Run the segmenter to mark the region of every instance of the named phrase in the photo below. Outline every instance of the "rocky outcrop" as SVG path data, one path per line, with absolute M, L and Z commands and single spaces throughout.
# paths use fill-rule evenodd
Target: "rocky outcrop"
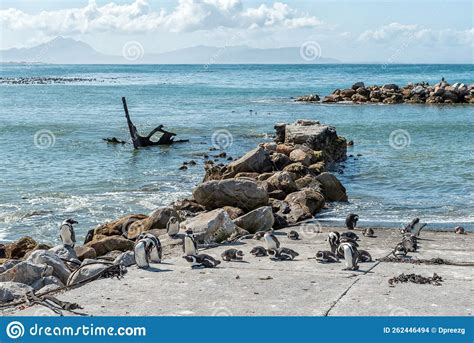
M 250 233 L 254 233 L 258 231 L 265 231 L 270 230 L 273 226 L 274 222 L 274 218 L 271 206 L 265 206 L 254 210 L 234 220 L 234 224 Z
M 92 248 L 95 250 L 97 256 L 102 256 L 106 254 L 111 251 L 117 250 L 122 251 L 132 250 L 134 246 L 134 242 L 123 237 L 119 236 L 112 236 L 108 237 L 105 237 L 100 240 L 89 242 L 84 246 Z
M 0 303 L 4 303 L 12 301 L 21 298 L 26 294 L 34 290 L 32 287 L 22 283 L 14 282 L 6 281 L 8 282 L 0 282 Z
M 50 246 L 43 244 L 38 243 L 33 239 L 31 237 L 25 236 L 14 242 L 13 243 L 5 244 L 4 248 L 4 252 L 5 258 L 10 259 L 20 259 L 24 257 L 30 252 L 34 250 L 41 249 L 49 249 Z
M 390 104 L 405 103 L 428 104 L 446 104 L 461 103 L 474 104 L 474 84 L 468 85 L 458 82 L 451 85 L 443 79 L 443 80 L 432 86 L 425 82 L 419 83 L 411 83 L 403 87 L 393 84 L 376 85 L 366 87 L 363 82 L 356 83 L 349 89 L 337 89 L 323 99 L 322 103 L 336 103 L 340 102 L 363 103 L 379 103 Z
M 273 167 L 269 154 L 266 150 L 261 147 L 257 147 L 246 154 L 242 157 L 232 162 L 225 167 L 223 174 L 223 178 L 229 178 L 233 177 L 239 173 L 245 172 L 258 173 L 262 173 L 272 171 Z
M 286 171 L 277 172 L 267 179 L 265 182 L 267 186 L 267 191 L 270 193 L 274 191 L 280 190 L 287 194 L 297 191 L 297 186 L 295 182 L 291 173 Z
M 35 264 L 44 264 L 49 266 L 53 268 L 52 275 L 60 280 L 64 283 L 66 283 L 68 278 L 70 274 L 69 270 L 61 259 L 58 255 L 51 251 L 41 250 L 36 250 L 31 253 L 27 260 Z
M 241 179 L 227 179 L 225 180 L 204 182 L 195 188 L 193 192 L 193 196 L 196 202 L 204 206 L 208 209 L 214 209 L 226 206 L 231 206 L 240 208 L 245 211 L 249 211 L 268 204 L 268 195 L 266 190 L 253 181 Z
M 339 180 L 331 173 L 325 172 L 316 177 L 316 179 L 321 185 L 322 190 L 324 197 L 327 201 L 339 201 L 344 202 L 348 201 L 348 199 L 345 188 Z
M 148 216 L 143 214 L 132 214 L 118 219 L 112 222 L 106 223 L 101 225 L 94 230 L 94 237 L 93 239 L 97 240 L 96 236 L 103 238 L 103 236 L 113 236 L 126 234 L 129 231 L 134 231 L 135 226 L 139 226 L 142 220 L 148 218 Z
M 91 247 L 87 246 L 76 246 L 74 249 L 76 253 L 77 258 L 81 261 L 85 260 L 86 259 L 95 259 L 97 256 L 95 249 Z
M 295 101 L 300 102 L 318 102 L 320 101 L 320 97 L 316 94 L 310 94 L 308 95 L 295 97 Z
M 45 264 L 36 264 L 30 261 L 22 261 L 11 268 L 0 274 L 0 282 L 13 282 L 22 283 L 27 285 L 31 285 L 35 282 L 43 277 L 50 276 L 53 274 L 53 267 L 49 266 Z

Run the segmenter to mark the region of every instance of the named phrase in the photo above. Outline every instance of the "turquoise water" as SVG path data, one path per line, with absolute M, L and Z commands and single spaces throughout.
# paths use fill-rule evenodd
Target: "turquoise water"
M 239 156 L 273 133 L 274 122 L 290 122 L 302 118 L 313 119 L 336 126 L 338 133 L 356 142 L 347 154 L 363 154 L 356 159 L 350 158 L 345 164 L 344 174 L 339 175 L 350 196 L 350 204 L 334 204 L 318 216 L 323 221 L 341 221 L 349 211 L 358 212 L 362 225 L 396 226 L 418 215 L 433 228 L 451 228 L 458 224 L 474 230 L 474 119 L 472 106 L 378 105 L 315 105 L 294 103 L 289 97 L 308 93 L 329 94 L 334 88 L 346 88 L 356 81 L 364 81 L 368 84 L 399 83 L 426 81 L 434 83 L 443 77 L 452 82 L 474 83 L 474 67 L 470 65 L 390 65 L 383 69 L 380 65 L 258 65 L 208 66 L 140 66 L 66 65 L 54 66 L 2 65 L 1 77 L 37 76 L 90 77 L 96 81 L 40 85 L 0 85 L 0 240 L 7 241 L 28 234 L 45 241 L 55 241 L 59 222 L 68 217 L 75 217 L 80 223 L 77 228 L 79 238 L 96 225 L 132 212 L 147 213 L 156 208 L 188 195 L 203 176 L 203 154 L 209 152 L 215 130 L 228 130 L 232 136 L 232 145 L 225 150 L 231 156 Z M 156 147 L 134 151 L 131 145 L 113 146 L 102 141 L 102 137 L 128 138 L 128 133 L 120 97 L 126 95 L 132 119 L 143 134 L 160 124 L 192 142 L 171 147 Z M 390 134 L 395 130 L 407 130 L 411 144 L 401 149 L 390 146 Z M 182 161 L 195 159 L 199 164 L 184 172 L 178 169 Z

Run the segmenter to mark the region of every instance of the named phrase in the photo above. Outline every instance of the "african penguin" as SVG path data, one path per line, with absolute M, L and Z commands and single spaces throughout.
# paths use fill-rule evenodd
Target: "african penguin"
M 267 246 L 267 250 L 273 249 L 277 249 L 280 247 L 280 243 L 279 241 L 273 233 L 273 231 L 269 231 L 264 234 L 264 239 Z
M 465 229 L 463 227 L 459 226 L 457 226 L 456 228 L 455 226 L 455 230 L 454 228 L 456 234 L 465 234 Z
M 291 249 L 282 247 L 282 248 L 273 249 L 269 249 L 268 252 L 272 257 L 269 257 L 274 260 L 279 260 L 283 261 L 284 260 L 293 260 L 296 256 L 300 255 L 295 251 Z
M 316 254 L 316 259 L 318 262 L 325 263 L 332 263 L 339 262 L 339 259 L 337 255 L 330 251 L 318 251 Z
M 407 251 L 405 247 L 402 243 L 399 243 L 395 248 L 392 253 L 395 257 L 399 258 L 404 257 L 407 255 Z
M 297 240 L 299 239 L 299 235 L 297 231 L 292 230 L 288 232 L 287 237 L 291 240 Z
M 359 236 L 353 232 L 345 232 L 340 235 L 341 240 L 343 237 L 347 237 L 347 238 L 352 240 L 355 241 L 359 240 Z
M 413 234 L 417 236 L 419 236 L 421 231 L 427 224 L 425 223 L 421 223 L 419 218 L 415 218 L 409 223 L 404 226 L 400 231 L 403 234 Z
M 160 240 L 154 235 L 150 233 L 142 233 L 138 236 L 137 241 L 143 239 L 148 239 L 152 241 L 152 245 L 150 248 L 149 254 L 149 258 L 150 262 L 157 263 L 161 263 L 162 255 L 162 248 Z
M 415 236 L 413 235 L 405 235 L 402 240 L 402 244 L 408 252 L 415 252 L 418 248 L 417 240 Z
M 335 231 L 333 232 L 329 232 L 327 241 L 328 240 L 331 250 L 332 253 L 335 253 L 340 242 L 340 236 L 339 232 Z
M 358 256 L 358 261 L 361 262 L 372 262 L 372 258 L 369 252 L 365 250 L 358 250 L 359 255 Z
M 351 213 L 347 215 L 345 222 L 346 226 L 348 230 L 353 230 L 356 226 L 359 219 L 359 217 L 357 214 Z
M 362 230 L 362 234 L 367 237 L 374 237 L 374 230 L 371 228 L 365 228 Z
M 191 268 L 213 268 L 220 264 L 221 262 L 208 255 L 204 254 L 201 254 L 197 255 L 191 255 L 183 256 L 183 257 L 187 262 L 191 263 Z
M 258 240 L 262 239 L 267 231 L 258 231 L 253 235 L 253 239 Z
M 77 224 L 78 222 L 70 218 L 63 221 L 60 227 L 60 239 L 63 244 L 63 245 L 72 247 L 73 248 L 76 242 L 74 228 L 73 229 L 73 224 Z
M 151 262 L 151 252 L 153 248 L 154 244 L 153 240 L 147 237 L 147 238 L 138 239 L 135 244 L 134 247 L 134 254 L 135 262 L 139 268 L 143 268 L 145 269 L 149 267 L 149 263 Z
M 231 248 L 224 251 L 221 255 L 221 256 L 223 260 L 228 262 L 231 261 L 242 261 L 243 259 L 244 253 L 240 250 L 235 249 Z
M 255 255 L 253 256 L 258 257 L 267 256 L 267 252 L 265 248 L 261 246 L 255 246 L 250 252 L 250 254 Z
M 180 225 L 180 224 L 177 218 L 172 216 L 167 223 L 166 227 L 168 235 L 173 238 L 174 237 L 179 233 Z
M 358 270 L 359 268 L 357 264 L 358 258 L 358 254 L 357 245 L 354 241 L 348 240 L 344 240 L 346 241 L 341 242 L 337 250 L 339 256 L 343 256 L 346 266 L 347 267 L 343 270 Z
M 189 229 L 188 229 L 184 238 L 183 239 L 183 251 L 186 256 L 195 255 L 199 254 L 198 253 L 198 249 L 197 244 L 194 238 L 193 231 Z

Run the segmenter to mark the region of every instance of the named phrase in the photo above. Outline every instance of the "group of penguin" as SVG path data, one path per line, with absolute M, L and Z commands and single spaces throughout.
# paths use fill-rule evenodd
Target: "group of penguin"
M 317 251 L 315 259 L 322 263 L 335 263 L 343 259 L 346 266 L 345 270 L 359 270 L 359 262 L 371 262 L 372 258 L 369 252 L 359 249 L 358 235 L 353 232 L 359 219 L 358 215 L 351 213 L 346 218 L 345 223 L 348 231 L 341 233 L 334 231 L 329 233 L 327 239 L 331 250 Z M 256 257 L 269 256 L 271 260 L 282 261 L 295 259 L 299 254 L 290 248 L 282 247 L 273 230 L 268 231 L 259 231 L 250 237 L 259 240 L 264 240 L 266 247 L 256 246 L 249 253 Z M 134 247 L 135 262 L 139 268 L 148 268 L 150 263 L 160 263 L 162 259 L 162 248 L 159 238 L 150 233 L 144 232 L 137 237 Z M 209 255 L 200 253 L 192 229 L 187 229 L 183 238 L 183 245 L 184 259 L 191 264 L 191 268 L 214 268 L 222 262 Z M 402 241 L 393 249 L 393 255 L 397 257 L 405 257 L 407 253 L 416 251 L 418 247 L 417 237 L 419 237 L 421 231 L 427 223 L 421 223 L 419 218 L 415 218 L 401 229 Z M 64 245 L 74 247 L 76 240 L 73 225 L 78 223 L 72 219 L 67 219 L 60 225 L 60 239 Z M 240 250 L 232 248 L 224 251 L 221 255 L 223 261 L 243 261 L 244 253 Z M 167 233 L 171 238 L 176 238 L 180 230 L 180 224 L 176 217 L 171 217 L 167 224 Z M 367 237 L 374 237 L 374 230 L 370 228 L 362 229 L 362 234 Z M 292 240 L 299 240 L 299 234 L 295 231 L 288 232 L 288 238 Z M 464 233 L 460 229 L 456 228 L 456 233 Z

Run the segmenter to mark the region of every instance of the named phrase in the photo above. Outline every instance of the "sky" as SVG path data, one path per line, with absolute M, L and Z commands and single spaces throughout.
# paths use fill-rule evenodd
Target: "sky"
M 367 63 L 474 63 L 474 0 L 465 1 L 385 0 L 374 1 L 354 0 L 337 1 L 299 0 L 287 1 L 243 0 L 117 0 L 113 2 L 108 0 L 0 0 L 0 50 L 15 47 L 30 47 L 50 40 L 58 36 L 69 37 L 83 41 L 104 54 L 120 55 L 127 42 L 138 41 L 147 52 L 159 53 L 198 45 L 221 46 L 245 45 L 256 48 L 300 47 L 310 42 L 317 42 L 318 52 L 322 57 L 339 59 L 344 62 Z

